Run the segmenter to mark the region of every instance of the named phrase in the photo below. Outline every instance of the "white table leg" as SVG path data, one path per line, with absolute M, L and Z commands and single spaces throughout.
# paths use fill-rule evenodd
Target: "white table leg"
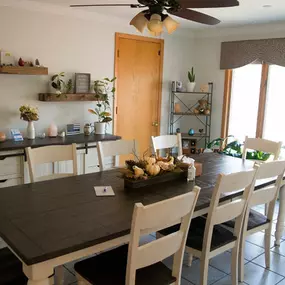
M 54 268 L 48 263 L 41 263 L 30 266 L 28 266 L 23 263 L 23 271 L 29 280 L 27 285 L 51 285 L 51 283 L 52 279 L 48 278 L 53 274 Z
M 279 201 L 279 210 L 277 222 L 275 234 L 275 244 L 276 246 L 280 246 L 281 238 L 284 230 L 285 212 L 285 185 L 280 188 Z
M 30 280 L 28 281 L 28 285 L 50 285 L 49 278 L 45 278 L 47 279 L 39 280 Z

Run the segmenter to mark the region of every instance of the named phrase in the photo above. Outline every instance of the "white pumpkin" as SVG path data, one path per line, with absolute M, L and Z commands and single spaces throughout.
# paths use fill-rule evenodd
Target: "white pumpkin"
M 151 165 L 156 163 L 156 158 L 154 157 L 146 157 L 145 160 L 147 163 L 147 164 Z
M 161 169 L 160 169 L 159 165 L 155 164 L 151 164 L 151 165 L 149 164 L 146 168 L 147 171 L 149 175 L 154 176 L 158 175 L 159 174 Z

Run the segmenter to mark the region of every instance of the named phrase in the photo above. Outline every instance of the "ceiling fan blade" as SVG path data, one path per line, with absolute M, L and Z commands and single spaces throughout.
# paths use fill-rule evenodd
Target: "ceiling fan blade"
M 169 13 L 182 18 L 200 23 L 210 25 L 215 25 L 221 22 L 217 19 L 208 15 L 192 10 L 190 10 L 182 8 L 177 12 L 173 12 L 170 10 L 168 11 Z
M 141 5 L 137 4 L 76 4 L 74 5 L 70 5 L 71 8 L 82 7 L 122 7 L 139 8 L 144 8 Z
M 235 0 L 178 0 L 182 8 L 213 8 L 232 7 L 239 6 L 239 1 Z

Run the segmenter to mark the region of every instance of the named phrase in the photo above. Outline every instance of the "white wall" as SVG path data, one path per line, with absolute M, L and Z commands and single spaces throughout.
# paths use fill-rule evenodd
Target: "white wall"
M 18 9 L 14 7 L 0 7 L 0 21 L 1 49 L 12 52 L 17 58 L 22 57 L 27 60 L 39 58 L 41 64 L 48 66 L 50 75 L 62 71 L 66 72 L 67 77 L 76 72 L 82 72 L 91 73 L 93 80 L 105 77 L 112 77 L 114 73 L 114 42 L 115 32 L 134 33 L 133 28 L 129 26 L 127 21 L 118 22 L 113 19 L 108 19 L 109 25 L 104 22 L 101 15 L 95 16 L 90 14 L 74 15 L 61 9 L 55 10 L 51 6 L 47 9 L 42 9 L 34 5 L 34 12 L 27 9 Z M 10 128 L 18 128 L 25 133 L 26 123 L 20 120 L 18 109 L 21 104 L 30 104 L 39 108 L 40 120 L 35 123 L 37 133 L 45 132 L 52 121 L 62 128 L 68 123 L 80 122 L 82 126 L 85 122 L 91 122 L 96 119 L 86 111 L 94 104 L 88 102 L 49 103 L 37 101 L 39 92 L 49 92 L 49 82 L 50 76 L 26 76 L 0 75 L 0 130 L 8 133 Z M 186 72 L 189 66 L 193 64 L 194 57 L 193 50 L 193 42 L 190 38 L 192 34 L 183 35 L 177 34 L 165 37 L 165 48 L 161 132 L 166 133 L 168 128 L 169 102 L 169 84 L 170 80 L 186 79 Z
M 221 133 L 221 126 L 223 102 L 224 82 L 224 71 L 220 70 L 220 58 L 221 42 L 226 41 L 244 40 L 253 39 L 273 38 L 284 37 L 285 33 L 285 26 L 283 22 L 279 24 L 251 25 L 238 28 L 217 29 L 206 31 L 197 31 L 195 34 L 194 46 L 195 54 L 195 65 L 197 76 L 197 81 L 198 85 L 212 81 L 215 84 L 214 91 L 212 111 L 212 122 L 211 135 L 212 139 L 220 137 Z

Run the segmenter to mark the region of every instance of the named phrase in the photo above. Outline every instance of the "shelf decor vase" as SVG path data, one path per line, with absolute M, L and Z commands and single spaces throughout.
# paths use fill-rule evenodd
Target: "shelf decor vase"
M 97 134 L 104 135 L 106 132 L 106 123 L 104 122 L 96 122 L 95 124 L 94 122 L 95 129 L 95 133 Z
M 190 136 L 193 136 L 195 133 L 194 129 L 191 128 L 188 133 Z
M 32 121 L 28 121 L 27 132 L 27 138 L 31 140 L 35 139 L 35 131 L 34 122 Z
M 196 84 L 196 82 L 187 82 L 186 88 L 187 92 L 194 92 Z

